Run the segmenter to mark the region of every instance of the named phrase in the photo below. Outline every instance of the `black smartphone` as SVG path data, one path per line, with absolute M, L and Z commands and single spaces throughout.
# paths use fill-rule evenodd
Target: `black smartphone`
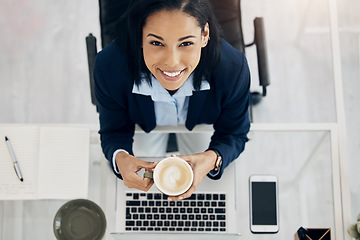
M 256 233 L 277 233 L 279 230 L 279 220 L 278 197 L 278 180 L 276 176 L 272 175 L 253 175 L 249 177 L 250 188 L 250 228 L 251 232 Z

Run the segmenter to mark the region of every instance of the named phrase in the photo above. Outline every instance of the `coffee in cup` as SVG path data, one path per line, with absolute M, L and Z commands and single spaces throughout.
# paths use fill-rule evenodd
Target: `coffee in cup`
M 163 193 L 169 196 L 177 196 L 184 193 L 191 187 L 193 180 L 193 172 L 191 166 L 184 160 L 178 157 L 170 157 L 162 160 L 158 163 L 152 173 L 145 173 L 144 176 L 147 177 L 152 177 L 157 188 Z

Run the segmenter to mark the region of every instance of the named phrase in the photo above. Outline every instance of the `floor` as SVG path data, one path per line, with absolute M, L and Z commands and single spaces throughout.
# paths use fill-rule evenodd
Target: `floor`
M 90 97 L 85 38 L 91 32 L 98 38 L 98 49 L 100 49 L 100 34 L 98 16 L 98 2 L 82 0 L 74 1 L 19 0 L 17 1 L 1 1 L 0 6 L 0 29 L 2 29 L 0 42 L 0 123 L 97 123 L 98 117 L 95 108 L 90 101 Z M 259 105 L 254 108 L 254 122 L 265 123 L 311 123 L 334 122 L 341 120 L 338 114 L 340 110 L 336 109 L 335 86 L 334 82 L 332 44 L 331 40 L 329 4 L 333 0 L 242 0 L 244 37 L 247 44 L 253 40 L 253 19 L 258 16 L 264 17 L 271 84 L 268 89 L 268 94 Z M 349 169 L 353 222 L 360 212 L 360 158 L 360 112 L 358 106 L 360 102 L 360 19 L 360 2 L 356 0 L 337 0 L 336 5 L 341 58 L 341 74 L 345 115 L 347 152 Z M 252 89 L 260 92 L 258 85 L 255 47 L 246 50 L 252 76 Z

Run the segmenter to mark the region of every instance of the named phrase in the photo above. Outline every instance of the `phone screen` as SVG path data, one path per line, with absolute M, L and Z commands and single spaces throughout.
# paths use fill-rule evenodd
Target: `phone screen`
M 276 182 L 252 182 L 252 225 L 277 225 L 277 217 L 276 188 Z

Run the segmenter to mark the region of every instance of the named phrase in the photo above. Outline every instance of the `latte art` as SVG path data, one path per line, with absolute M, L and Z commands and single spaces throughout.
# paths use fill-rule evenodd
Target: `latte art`
M 160 182 L 163 188 L 164 187 L 167 191 L 168 192 L 178 192 L 185 188 L 189 185 L 191 178 L 189 171 L 184 164 L 174 163 L 170 164 L 170 163 L 166 165 L 168 166 L 164 166 L 161 171 L 161 175 L 159 177 Z
M 171 157 L 173 158 L 168 158 L 161 161 L 155 169 L 154 181 L 159 190 L 168 195 L 172 195 L 173 196 L 178 195 L 183 193 L 191 186 L 193 178 L 193 174 L 191 168 L 187 162 L 181 159 L 176 157 Z

